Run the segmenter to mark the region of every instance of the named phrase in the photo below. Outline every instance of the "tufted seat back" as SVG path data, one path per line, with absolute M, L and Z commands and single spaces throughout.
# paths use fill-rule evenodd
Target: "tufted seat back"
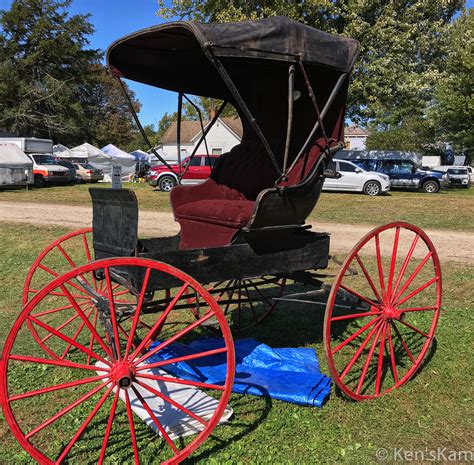
M 278 175 L 273 165 L 271 160 L 259 141 L 251 140 L 240 144 L 231 149 L 231 151 L 221 156 L 218 160 L 210 177 L 219 185 L 222 195 L 221 199 L 234 200 L 241 199 L 254 201 L 260 192 L 266 188 L 273 187 Z

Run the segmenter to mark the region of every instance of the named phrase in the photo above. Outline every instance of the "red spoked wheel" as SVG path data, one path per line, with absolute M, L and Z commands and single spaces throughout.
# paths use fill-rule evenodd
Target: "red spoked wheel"
M 233 332 L 239 332 L 249 328 L 260 323 L 270 315 L 275 309 L 279 300 L 274 300 L 283 294 L 286 284 L 286 278 L 274 276 L 261 276 L 261 277 L 246 279 L 235 279 L 209 284 L 206 288 L 219 304 L 231 327 Z M 191 310 L 198 319 L 201 314 L 198 307 L 195 306 L 195 299 L 190 299 Z M 212 320 L 208 326 L 212 328 Z
M 373 230 L 360 240 L 342 266 L 332 287 L 327 304 L 324 325 L 324 335 L 326 354 L 333 380 L 346 395 L 356 400 L 375 398 L 405 384 L 421 366 L 433 341 L 441 306 L 442 288 L 440 264 L 436 251 L 431 241 L 419 227 L 403 222 L 394 222 Z
M 57 277 L 62 275 L 79 266 L 89 263 L 93 260 L 92 237 L 92 228 L 84 228 L 79 230 L 68 233 L 58 238 L 44 249 L 36 259 L 30 268 L 24 284 L 22 300 L 24 305 L 47 284 Z M 92 276 L 88 279 L 95 281 Z
M 118 258 L 93 262 L 75 269 L 49 283 L 30 300 L 15 323 L 6 341 L 0 363 L 1 375 L 0 399 L 7 422 L 18 441 L 39 463 L 103 463 L 105 457 L 112 462 L 148 463 L 153 462 L 178 463 L 194 451 L 215 428 L 224 413 L 230 415 L 226 407 L 232 388 L 235 366 L 232 336 L 224 316 L 216 303 L 206 290 L 193 279 L 175 268 L 159 262 L 137 258 Z M 203 336 L 202 325 L 211 318 L 217 320 L 223 342 L 219 348 L 164 359 L 160 354 L 180 343 L 189 344 Z M 225 379 L 219 384 L 185 379 L 171 369 L 179 362 L 211 363 L 220 353 L 225 365 Z M 94 324 L 95 317 L 77 298 L 78 290 L 73 284 L 80 287 L 91 273 L 99 278 L 107 290 L 105 296 L 94 301 L 99 324 Z M 126 313 L 117 302 L 128 299 L 125 295 L 115 297 L 113 288 L 118 276 L 135 276 L 134 284 L 139 296 L 130 295 Z M 48 343 L 53 354 L 63 353 L 66 347 L 72 347 L 62 359 L 38 353 L 38 344 L 27 324 L 33 324 L 40 337 L 51 334 Z M 154 289 L 161 280 L 170 282 L 170 275 L 176 286 L 166 292 L 168 303 L 155 305 L 153 301 L 146 301 L 146 295 L 165 293 Z M 196 321 L 186 304 L 190 294 L 198 295 L 203 315 Z M 77 313 L 79 319 L 65 326 L 60 324 Z M 184 397 L 182 392 L 189 389 L 193 392 Z M 83 323 L 86 330 L 77 331 Z M 70 305 L 68 310 L 55 311 Z M 119 323 L 126 331 L 121 333 Z
M 60 237 L 46 247 L 36 259 L 30 269 L 25 281 L 22 300 L 24 305 L 47 284 L 56 278 L 65 274 L 71 270 L 93 261 L 92 234 L 92 228 L 83 228 Z M 93 322 L 95 328 L 98 323 L 98 315 L 97 310 L 93 303 L 93 299 L 98 296 L 107 297 L 107 290 L 103 280 L 97 280 L 93 272 L 82 276 L 82 283 L 71 281 L 73 295 L 82 309 Z M 65 347 L 63 352 L 57 353 L 50 347 L 48 342 L 54 333 L 46 333 L 40 337 L 36 327 L 31 322 L 26 321 L 33 336 L 42 349 L 52 356 L 63 359 L 74 346 L 70 345 Z M 129 294 L 129 290 L 124 286 L 115 282 L 112 287 L 116 304 L 123 307 L 130 305 L 130 301 L 122 296 Z M 60 321 L 62 323 L 53 329 L 59 330 L 80 321 L 77 313 Z M 69 304 L 54 311 L 66 313 L 73 307 Z M 80 332 L 85 331 L 85 323 L 81 322 L 74 337 L 78 337 Z M 125 330 L 122 325 L 118 324 L 121 335 L 127 337 Z

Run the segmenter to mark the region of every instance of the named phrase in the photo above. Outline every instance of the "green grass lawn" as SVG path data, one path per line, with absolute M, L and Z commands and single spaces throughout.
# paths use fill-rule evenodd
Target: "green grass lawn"
M 359 194 L 335 193 L 323 192 L 317 205 L 308 220 L 344 223 L 349 224 L 382 224 L 396 219 L 410 222 L 424 228 L 431 228 L 470 231 L 474 230 L 474 188 L 469 189 L 443 189 L 437 194 L 425 194 L 414 191 L 393 191 L 386 195 L 374 198 Z M 90 205 L 90 197 L 88 191 L 90 185 L 86 184 L 71 186 L 59 186 L 40 189 L 0 191 L 0 201 L 50 203 L 55 203 L 73 205 Z M 136 192 L 140 208 L 145 210 L 170 211 L 169 194 L 158 191 L 145 184 L 135 184 L 129 183 L 124 186 L 131 188 Z M 110 184 L 98 183 L 94 187 L 110 187 Z
M 323 462 L 376 463 L 376 451 L 380 448 L 402 448 L 408 451 L 445 447 L 449 450 L 471 450 L 474 440 L 473 418 L 472 371 L 474 364 L 472 330 L 474 319 L 472 309 L 474 301 L 474 268 L 447 262 L 442 264 L 444 279 L 443 309 L 437 332 L 437 343 L 429 361 L 420 373 L 400 390 L 374 401 L 358 403 L 349 401 L 333 393 L 328 403 L 321 409 L 298 406 L 274 400 L 233 394 L 230 401 L 235 413 L 233 419 L 225 426 L 216 428 L 213 434 L 190 459 L 189 463 L 217 464 L 278 463 L 310 464 Z M 0 262 L 0 346 L 2 346 L 12 324 L 21 311 L 21 293 L 25 276 L 36 255 L 48 244 L 66 230 L 59 227 L 43 228 L 26 225 L 1 224 L 0 237 L 4 253 Z M 263 325 L 247 332 L 245 337 L 254 337 L 274 347 L 313 347 L 317 350 L 323 372 L 327 373 L 321 333 L 322 315 L 312 308 L 293 304 L 280 306 Z M 0 414 L 0 463 L 33 463 L 9 432 L 4 418 Z M 327 198 L 340 199 L 342 209 L 343 200 L 375 202 L 427 198 L 419 194 L 396 193 L 390 197 L 375 199 L 352 195 L 322 194 Z M 452 198 L 472 200 L 472 195 L 461 192 L 450 192 L 437 196 L 427 196 L 440 202 Z M 130 463 L 130 448 L 121 449 L 117 443 L 113 463 Z M 63 429 L 54 434 L 70 435 L 78 428 L 72 413 Z M 148 187 L 138 186 L 138 193 L 147 199 L 166 198 L 162 193 L 149 193 Z M 24 413 L 34 424 L 35 416 L 46 405 L 33 405 L 30 411 Z M 87 200 L 86 188 L 79 186 L 70 190 L 84 193 L 83 203 Z M 34 389 L 36 380 L 25 374 L 25 380 L 32 384 L 24 389 Z M 375 214 L 368 209 L 366 222 L 376 222 Z M 25 194 L 10 192 L 7 197 L 18 199 Z M 40 195 L 54 189 L 31 192 Z M 59 439 L 52 434 L 49 440 L 53 443 Z M 22 201 L 31 200 L 24 196 Z M 335 221 L 339 218 L 327 217 Z

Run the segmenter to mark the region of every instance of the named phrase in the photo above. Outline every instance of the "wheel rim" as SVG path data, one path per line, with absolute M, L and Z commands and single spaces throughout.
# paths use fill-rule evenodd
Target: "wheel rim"
M 78 266 L 90 263 L 93 257 L 92 240 L 92 228 L 85 228 L 68 233 L 58 238 L 43 250 L 30 268 L 23 287 L 22 302 L 24 306 L 32 296 L 39 292 L 41 288 L 60 275 L 68 272 Z
M 167 179 L 163 179 L 160 184 L 161 185 L 161 189 L 166 192 L 170 191 L 174 186 L 174 182 L 170 179 L 166 178 Z
M 113 454 L 120 450 L 121 459 L 145 464 L 150 459 L 178 463 L 195 450 L 213 430 L 225 410 L 231 391 L 235 366 L 232 337 L 223 315 L 213 298 L 194 280 L 177 269 L 155 261 L 135 258 L 123 258 L 98 261 L 78 268 L 54 280 L 30 300 L 14 325 L 6 341 L 1 361 L 2 381 L 0 397 L 6 419 L 13 433 L 22 446 L 40 463 L 53 463 L 68 460 L 82 462 L 97 461 L 101 464 L 108 450 Z M 156 362 L 150 358 L 175 341 L 189 341 L 200 337 L 202 324 L 210 318 L 217 319 L 224 343 L 223 348 L 183 357 L 180 361 L 197 358 L 207 364 L 206 358 L 221 352 L 226 360 L 225 383 L 219 386 L 206 383 L 189 381 L 148 371 L 172 364 L 174 359 Z M 53 319 L 68 318 L 59 308 L 63 302 L 74 303 L 74 310 L 86 324 L 87 333 L 75 337 L 73 329 L 55 331 L 55 343 L 63 346 L 73 343 L 75 349 L 62 360 L 37 355 L 37 344 L 26 325 L 27 319 L 43 331 L 51 331 Z M 108 331 L 93 325 L 93 319 L 74 297 L 76 289 L 70 285 L 91 273 L 100 273 L 109 291 Z M 121 318 L 112 291 L 115 273 L 126 273 L 132 270 L 141 272 L 142 279 L 135 311 L 129 314 L 127 321 L 129 331 L 126 337 L 121 334 L 116 323 Z M 166 391 L 152 388 L 155 380 L 161 383 L 165 381 L 199 388 L 215 398 L 213 410 L 203 418 L 185 406 L 167 396 Z M 149 407 L 143 392 L 163 399 L 165 410 L 174 408 L 189 421 L 199 422 L 201 431 L 196 436 L 173 440 L 160 423 L 161 416 Z M 172 298 L 170 304 L 154 309 L 159 313 L 149 314 L 150 306 L 145 303 L 145 297 L 160 275 L 172 275 L 178 285 L 169 292 Z M 207 311 L 200 320 L 183 322 L 183 313 L 175 310 L 191 291 L 207 304 Z M 137 404 L 151 411 L 150 418 L 160 436 L 139 420 L 132 408 Z M 146 328 L 139 325 L 140 314 L 145 314 L 154 321 Z M 34 405 L 43 407 L 33 409 L 35 415 L 25 415 Z M 27 392 L 24 385 L 26 371 L 29 382 Z M 160 345 L 151 347 L 154 339 L 160 340 Z M 123 441 L 127 441 L 129 448 L 124 453 Z
M 435 192 L 437 187 L 436 184 L 432 183 L 433 182 L 428 182 L 425 186 L 425 191 L 429 193 L 433 193 Z
M 29 298 L 39 292 L 47 283 L 77 267 L 91 262 L 93 258 L 92 239 L 92 228 L 83 228 L 60 237 L 43 250 L 31 267 L 25 281 L 22 298 L 23 306 L 27 304 Z M 28 320 L 27 324 L 36 341 L 44 351 L 55 358 L 64 359 L 71 347 L 67 347 L 63 353 L 57 353 L 48 345 L 48 341 L 51 337 L 52 333 L 40 336 L 35 326 Z M 97 310 L 92 303 L 93 295 L 81 293 L 77 282 L 72 285 L 79 293 L 74 294 L 77 299 L 81 301 L 81 306 L 86 312 L 97 326 Z M 90 272 L 86 278 L 86 282 L 99 296 L 108 297 L 103 281 L 97 281 L 94 273 Z M 129 293 L 128 289 L 118 284 L 114 284 L 113 289 L 117 304 L 122 304 L 120 296 Z M 60 330 L 78 321 L 79 316 L 75 314 L 55 328 Z M 76 331 L 84 331 L 85 325 L 81 324 Z M 125 330 L 120 327 L 121 332 Z
M 335 280 L 327 303 L 324 326 L 325 350 L 333 380 L 345 394 L 356 400 L 375 398 L 405 384 L 421 366 L 433 340 L 441 306 L 442 283 L 439 260 L 433 244 L 422 230 L 408 223 L 396 222 L 373 230 L 360 240 L 344 263 Z
M 262 322 L 274 311 L 278 303 L 278 300 L 273 300 L 282 296 L 286 285 L 286 279 L 275 276 L 260 276 L 262 277 L 247 279 L 237 279 L 218 282 L 207 286 L 208 292 L 213 295 L 223 312 L 233 332 L 239 332 L 245 330 Z M 201 314 L 200 309 L 195 307 L 195 300 L 190 298 L 191 309 L 197 319 Z M 212 330 L 212 324 L 208 328 Z
M 367 186 L 366 193 L 367 191 L 368 195 L 374 196 L 378 195 L 379 191 L 380 191 L 379 187 L 377 183 L 369 183 Z

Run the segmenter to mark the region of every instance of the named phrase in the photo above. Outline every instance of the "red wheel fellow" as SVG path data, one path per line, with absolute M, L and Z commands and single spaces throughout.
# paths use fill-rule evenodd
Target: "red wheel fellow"
M 438 256 L 432 242 L 420 228 L 404 222 L 395 222 L 375 229 L 362 238 L 352 251 L 342 266 L 335 280 L 327 303 L 324 326 L 325 350 L 333 380 L 346 395 L 356 400 L 375 398 L 405 384 L 420 368 L 433 340 L 440 312 L 442 292 L 441 273 Z
M 210 294 L 191 277 L 171 266 L 151 260 L 131 257 L 101 260 L 76 268 L 48 284 L 29 301 L 15 323 L 7 338 L 0 363 L 0 399 L 7 423 L 22 447 L 41 463 L 102 463 L 105 457 L 113 461 L 140 463 L 158 462 L 178 463 L 191 454 L 213 431 L 226 409 L 234 378 L 235 360 L 232 337 L 224 316 Z M 209 364 L 218 353 L 225 359 L 225 381 L 220 385 L 185 379 L 169 368 L 193 358 L 196 363 Z M 189 344 L 205 335 L 202 325 L 211 318 L 217 321 L 223 341 L 222 347 L 181 356 L 159 357 L 174 344 Z M 95 296 L 92 302 L 95 313 L 77 297 L 89 293 L 86 278 L 93 274 L 106 291 L 103 296 Z M 139 296 L 114 295 L 114 283 L 131 278 Z M 187 304 L 190 295 L 198 296 L 203 315 L 196 321 Z M 52 355 L 47 357 L 27 324 L 33 325 L 40 338 L 51 335 L 47 341 Z M 165 291 L 157 290 L 160 282 L 172 283 L 173 287 Z M 193 429 L 193 435 L 182 435 L 178 431 Z M 181 392 L 192 389 L 192 395 L 183 398 Z M 66 325 L 62 324 L 77 314 L 78 318 Z M 196 396 L 201 396 L 201 403 L 197 405 Z M 150 293 L 154 296 L 152 300 L 145 299 Z M 62 358 L 54 357 L 59 353 L 65 353 Z

